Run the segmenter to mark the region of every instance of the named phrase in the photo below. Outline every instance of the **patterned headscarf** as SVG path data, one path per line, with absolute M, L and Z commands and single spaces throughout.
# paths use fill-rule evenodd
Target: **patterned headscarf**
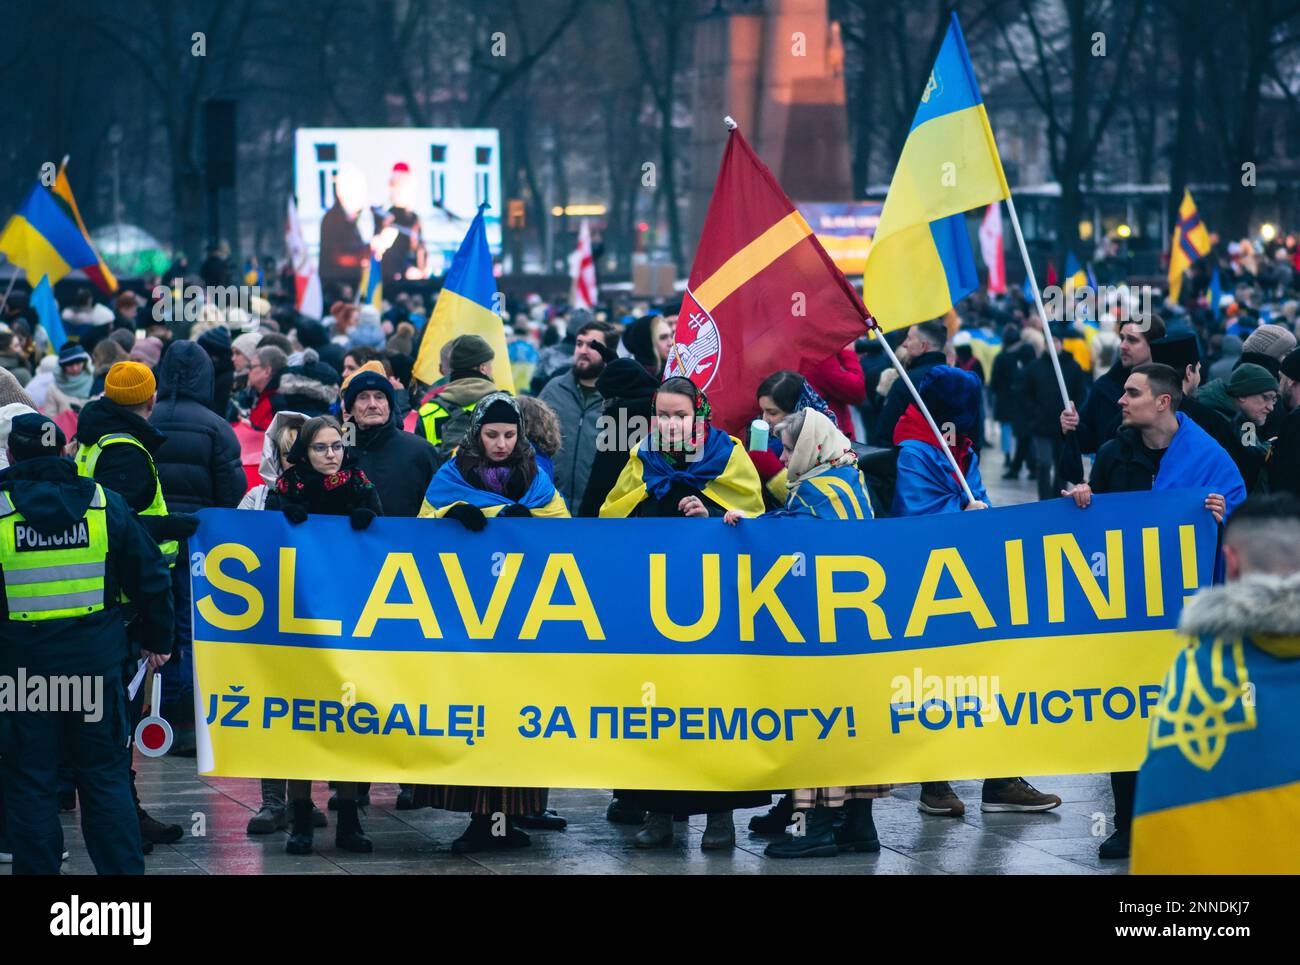
M 793 411 L 797 412 L 805 409 L 812 409 L 827 417 L 834 427 L 838 428 L 838 421 L 836 416 L 824 399 L 811 385 L 807 378 L 804 378 L 800 394 Z
M 711 406 L 704 392 L 689 379 L 682 377 L 673 377 L 664 381 L 651 397 L 652 427 L 652 445 L 671 462 L 678 463 L 685 461 L 688 453 L 698 451 L 707 440 L 711 426 Z M 694 406 L 694 415 L 692 423 L 692 437 L 686 444 L 685 450 L 665 445 L 658 435 L 657 396 L 664 392 L 686 396 L 692 399 Z

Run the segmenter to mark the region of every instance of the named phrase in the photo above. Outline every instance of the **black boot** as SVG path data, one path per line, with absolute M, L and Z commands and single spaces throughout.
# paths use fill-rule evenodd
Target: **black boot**
M 791 793 L 786 793 L 763 815 L 755 816 L 750 819 L 749 828 L 751 833 L 759 835 L 782 835 L 793 819 L 794 810 Z
M 312 803 L 309 799 L 291 801 L 291 822 L 290 835 L 285 848 L 287 854 L 304 855 L 311 854 L 313 850 L 313 836 Z
M 336 835 L 336 848 L 356 853 L 372 853 L 374 844 L 363 831 L 359 822 L 357 801 L 340 799 L 337 808 Z
M 767 857 L 778 858 L 835 857 L 839 852 L 833 827 L 833 816 L 830 808 L 816 807 L 810 810 L 800 812 L 804 817 L 802 834 L 785 834 L 783 838 L 768 845 L 764 852 Z
M 881 849 L 878 834 L 873 821 L 871 799 L 850 799 L 843 805 L 844 820 L 842 826 L 835 831 L 836 842 L 840 851 L 869 852 L 877 852 Z

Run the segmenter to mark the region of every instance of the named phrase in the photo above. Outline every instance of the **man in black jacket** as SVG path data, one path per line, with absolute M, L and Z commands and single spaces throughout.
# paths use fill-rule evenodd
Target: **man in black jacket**
M 361 468 L 374 485 L 385 516 L 414 517 L 418 515 L 426 492 L 436 470 L 435 448 L 423 438 L 403 430 L 397 420 L 395 390 L 378 362 L 368 362 L 353 373 L 343 385 L 343 411 L 353 434 L 344 438 L 353 445 Z M 416 808 L 413 784 L 400 784 L 396 806 L 399 811 Z M 362 789 L 368 800 L 368 784 Z
M 1068 409 L 1060 412 L 1061 430 L 1066 433 L 1077 431 L 1080 453 L 1097 453 L 1102 445 L 1114 437 L 1121 423 L 1121 415 L 1118 403 L 1129 375 L 1134 368 L 1151 362 L 1151 343 L 1165 336 L 1165 324 L 1159 316 L 1153 315 L 1145 321 L 1131 320 L 1120 325 L 1120 356 L 1115 365 L 1094 382 L 1082 409 Z M 1067 482 L 1079 482 L 1082 480 L 1072 479 Z
M 361 468 L 376 487 L 385 516 L 414 517 L 418 515 L 427 488 L 436 470 L 434 447 L 423 438 L 404 431 L 397 422 L 395 391 L 385 374 L 363 367 L 356 371 L 345 384 L 343 390 L 343 410 L 348 423 L 354 427 L 354 446 Z
M 215 372 L 209 355 L 195 341 L 181 340 L 171 343 L 156 368 L 157 400 L 148 421 L 165 436 L 152 455 L 168 508 L 171 513 L 193 513 L 205 507 L 235 508 L 248 488 L 248 478 L 243 469 L 240 444 L 229 423 L 211 410 Z M 178 549 L 179 564 L 171 569 L 175 607 L 175 649 L 178 659 L 163 673 L 164 701 L 174 715 L 171 723 L 188 722 L 192 719 L 192 636 L 189 569 L 187 543 L 181 540 Z M 192 750 L 187 741 L 178 741 L 173 753 L 188 755 Z
M 919 382 L 925 373 L 936 366 L 946 364 L 945 348 L 948 335 L 946 326 L 941 318 L 912 325 L 901 347 L 907 356 L 907 368 L 909 376 L 914 384 Z M 894 430 L 899 420 L 913 399 L 905 383 L 900 378 L 890 387 L 870 441 L 874 445 L 891 448 L 894 444 Z
M 1029 429 L 1033 440 L 1034 463 L 1039 501 L 1058 497 L 1063 481 L 1054 478 L 1064 441 L 1058 415 L 1061 410 L 1060 391 L 1050 355 L 1045 351 L 1021 371 L 1018 387 L 1019 403 L 1028 414 Z M 1069 325 L 1053 323 L 1052 336 L 1068 396 L 1077 408 L 1088 393 L 1088 378 L 1072 354 L 1063 350 L 1063 340 L 1069 330 Z
M 14 418 L 8 442 L 10 468 L 0 475 L 0 576 L 5 598 L 0 617 L 0 674 L 77 678 L 97 696 L 79 707 L 0 714 L 0 773 L 15 874 L 58 874 L 64 840 L 58 817 L 58 769 L 64 748 L 73 762 L 82 810 L 82 828 L 89 855 L 99 874 L 142 874 L 144 869 L 138 822 L 128 780 L 130 761 L 125 691 L 120 670 L 129 647 L 119 600 L 123 592 L 136 604 L 142 618 L 138 655 L 156 668 L 167 662 L 172 648 L 172 606 L 168 571 L 157 545 L 118 495 L 77 474 L 72 461 L 59 455 L 66 443 L 62 432 L 43 416 L 28 414 Z M 67 567 L 77 567 L 77 578 L 67 575 Z M 40 548 L 39 559 L 26 550 Z

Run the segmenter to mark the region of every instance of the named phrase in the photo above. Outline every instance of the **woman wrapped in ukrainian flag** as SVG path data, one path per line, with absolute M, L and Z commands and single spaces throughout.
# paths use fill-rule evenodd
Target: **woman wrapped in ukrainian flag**
M 421 517 L 454 518 L 472 531 L 482 530 L 488 517 L 545 517 L 568 518 L 571 514 L 547 473 L 539 469 L 534 448 L 522 431 L 522 415 L 518 401 L 508 393 L 500 391 L 485 395 L 475 406 L 465 441 L 435 475 L 427 489 L 420 513 Z
M 711 424 L 708 398 L 689 379 L 674 377 L 663 382 L 651 400 L 652 421 L 649 434 L 634 451 L 601 508 L 600 517 L 721 517 L 729 510 L 762 513 L 761 482 L 745 449 L 736 439 Z M 707 821 L 700 847 L 706 851 L 735 848 L 734 809 L 769 805 L 772 796 L 766 791 L 751 792 L 615 790 L 614 810 L 632 813 L 644 812 L 644 824 L 633 840 L 638 848 L 659 848 L 673 845 L 673 815 L 707 814 Z
M 547 474 L 539 469 L 534 450 L 523 431 L 523 421 L 519 403 L 507 392 L 493 392 L 482 398 L 473 411 L 468 435 L 453 457 L 440 468 L 427 489 L 420 516 L 455 519 L 472 532 L 484 529 L 488 517 L 569 517 L 568 509 Z M 547 788 L 471 787 L 437 785 L 417 791 L 417 798 L 435 808 L 471 813 L 470 826 L 451 846 L 453 852 L 464 853 L 529 847 L 531 839 L 521 826 L 560 829 L 567 823 L 547 807 Z M 506 816 L 506 834 L 492 834 L 492 815 L 499 812 Z

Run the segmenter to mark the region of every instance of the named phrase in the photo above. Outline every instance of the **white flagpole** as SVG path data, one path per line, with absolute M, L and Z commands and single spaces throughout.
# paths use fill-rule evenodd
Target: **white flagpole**
M 915 386 L 908 375 L 903 365 L 894 352 L 883 332 L 874 319 L 869 317 L 868 323 L 881 343 L 885 352 L 910 392 L 915 403 L 938 440 L 960 482 L 964 493 L 970 502 L 974 502 L 975 498 L 961 469 L 943 434 L 935 422 L 932 415 L 922 400 Z
M 1009 192 L 1006 201 L 1011 222 L 1034 296 L 1035 303 L 1042 326 L 1046 344 L 1049 352 L 1065 410 L 1073 410 L 1073 404 L 1069 397 L 1064 381 L 1062 372 L 1039 289 L 1029 256 L 1012 197 Z

